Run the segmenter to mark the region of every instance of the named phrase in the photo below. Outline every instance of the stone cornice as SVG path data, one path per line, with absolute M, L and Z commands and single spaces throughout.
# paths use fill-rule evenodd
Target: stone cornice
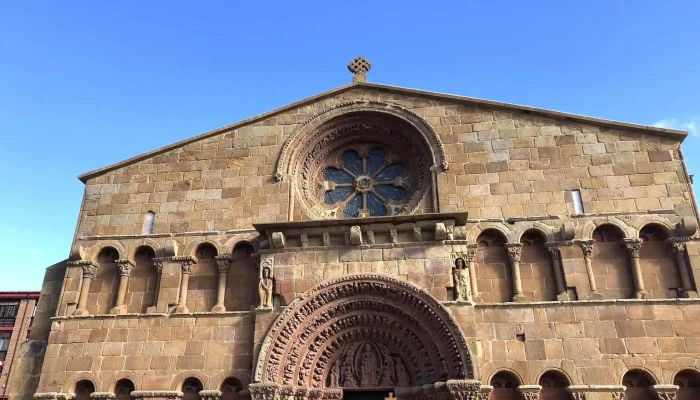
M 90 260 L 79 260 L 77 261 L 70 261 L 66 262 L 66 266 L 70 267 L 77 266 L 81 267 L 86 266 L 92 266 L 96 268 L 99 267 L 99 264 Z

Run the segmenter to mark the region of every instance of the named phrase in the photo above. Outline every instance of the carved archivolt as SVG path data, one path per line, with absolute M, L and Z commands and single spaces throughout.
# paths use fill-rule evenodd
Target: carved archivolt
M 302 386 L 313 388 L 341 387 L 368 388 L 421 385 L 451 379 L 474 378 L 474 372 L 471 358 L 462 332 L 442 305 L 426 292 L 407 283 L 382 275 L 359 275 L 335 279 L 319 286 L 293 302 L 277 319 L 263 343 L 256 367 L 254 381 L 262 383 Z

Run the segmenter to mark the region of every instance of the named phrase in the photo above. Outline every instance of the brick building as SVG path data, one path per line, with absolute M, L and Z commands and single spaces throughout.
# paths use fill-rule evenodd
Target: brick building
M 0 399 L 4 399 L 8 397 L 8 385 L 13 369 L 13 362 L 20 346 L 28 337 L 32 324 L 36 303 L 39 298 L 40 292 L 0 292 Z
M 22 376 L 11 383 L 15 399 L 233 399 L 274 400 L 329 399 L 378 399 L 393 395 L 401 399 L 700 399 L 700 301 L 696 292 L 700 273 L 700 239 L 697 233 L 698 212 L 679 145 L 688 133 L 483 100 L 367 83 L 369 63 L 359 57 L 348 66 L 355 76 L 351 84 L 80 176 L 86 187 L 70 259 L 47 269 L 35 327 L 22 357 Z

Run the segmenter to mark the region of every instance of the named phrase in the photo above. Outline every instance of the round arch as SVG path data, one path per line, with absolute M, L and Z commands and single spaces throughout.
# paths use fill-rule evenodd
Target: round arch
M 106 248 L 111 247 L 117 251 L 118 255 L 118 259 L 126 257 L 129 254 L 124 246 L 121 242 L 114 240 L 107 240 L 109 241 L 100 242 L 92 246 L 89 251 L 90 255 L 88 259 L 96 262 L 99 255 L 102 250 Z
M 614 217 L 606 217 L 604 218 L 597 218 L 587 222 L 583 227 L 581 233 L 582 239 L 588 240 L 593 238 L 593 233 L 598 226 L 607 225 L 612 225 L 619 228 L 624 238 L 636 237 L 637 233 L 634 229 L 618 218 Z
M 481 233 L 487 230 L 494 230 L 500 233 L 503 237 L 506 242 L 510 241 L 510 240 L 513 235 L 512 229 L 507 225 L 503 223 L 483 222 L 476 225 L 471 228 L 467 237 L 469 243 L 476 243 L 477 239 Z
M 474 379 L 476 372 L 464 335 L 447 310 L 427 292 L 409 283 L 385 275 L 353 275 L 328 281 L 307 292 L 288 306 L 275 322 L 264 340 L 254 374 L 254 381 L 265 384 L 294 385 L 318 388 L 345 386 L 354 387 L 414 386 L 452 379 Z M 381 370 L 396 370 L 396 375 L 379 376 L 379 366 L 392 366 Z
M 532 222 L 519 225 L 515 230 L 511 232 L 510 241 L 514 243 L 519 243 L 525 233 L 534 231 L 542 235 L 544 239 L 548 242 L 554 241 L 554 232 L 551 226 L 538 222 Z
M 448 165 L 443 145 L 439 137 L 430 125 L 424 119 L 414 112 L 400 105 L 376 101 L 360 100 L 351 100 L 320 111 L 307 120 L 292 133 L 285 143 L 278 160 L 275 176 L 278 180 L 283 180 L 285 176 L 289 176 L 294 165 L 296 152 L 304 144 L 320 125 L 338 116 L 362 112 L 371 112 L 396 117 L 411 125 L 420 134 L 422 139 L 431 151 L 433 168 L 439 167 L 447 171 Z
M 201 239 L 202 238 L 192 240 L 186 245 L 182 255 L 189 256 L 196 256 L 197 249 L 203 244 L 207 244 L 213 246 L 217 253 L 217 255 L 221 255 L 225 253 L 222 252 L 223 247 L 221 243 L 217 239 L 211 238 L 207 238 Z
M 149 247 L 153 252 L 155 257 L 161 257 L 161 246 L 157 242 L 152 239 L 145 238 L 131 244 L 128 257 L 131 260 L 135 260 L 136 252 L 140 249 L 144 247 Z

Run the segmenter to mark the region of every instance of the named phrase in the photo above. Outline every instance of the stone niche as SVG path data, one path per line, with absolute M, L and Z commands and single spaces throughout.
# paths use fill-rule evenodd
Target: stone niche
M 468 213 L 434 213 L 402 216 L 274 223 L 254 225 L 262 237 L 260 253 L 261 261 L 270 267 L 275 281 L 275 305 L 288 305 L 292 299 L 326 280 L 354 274 L 381 274 L 403 279 L 424 288 L 440 300 L 447 300 L 447 288 L 451 286 L 451 257 L 453 253 L 466 250 L 465 227 Z

